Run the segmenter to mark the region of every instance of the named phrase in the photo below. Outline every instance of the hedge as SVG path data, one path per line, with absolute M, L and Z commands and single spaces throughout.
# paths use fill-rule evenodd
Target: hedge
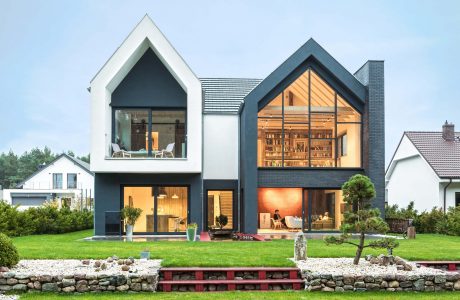
M 63 233 L 93 228 L 93 213 L 86 210 L 82 211 L 72 210 L 68 208 L 63 208 L 59 209 L 55 205 L 49 204 L 34 208 L 29 208 L 23 211 L 19 211 L 17 206 L 10 205 L 3 201 L 0 201 L 0 232 L 10 236 L 20 236 L 36 234 L 48 234 Z

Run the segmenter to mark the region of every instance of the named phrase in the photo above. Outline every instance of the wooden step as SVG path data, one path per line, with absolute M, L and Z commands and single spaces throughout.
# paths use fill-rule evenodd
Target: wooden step
M 173 285 L 183 286 L 184 285 L 195 285 L 195 291 L 204 291 L 204 286 L 209 285 L 226 285 L 228 291 L 233 291 L 237 289 L 237 285 L 260 285 L 260 290 L 265 291 L 269 290 L 269 286 L 274 284 L 291 285 L 293 290 L 300 290 L 305 281 L 301 279 L 267 279 L 263 280 L 253 279 L 241 280 L 171 280 L 159 281 L 158 284 L 162 286 L 164 292 L 171 292 Z
M 416 264 L 427 267 L 432 267 L 446 265 L 448 266 L 448 271 L 460 271 L 458 268 L 457 270 L 457 266 L 460 266 L 460 261 L 415 261 Z

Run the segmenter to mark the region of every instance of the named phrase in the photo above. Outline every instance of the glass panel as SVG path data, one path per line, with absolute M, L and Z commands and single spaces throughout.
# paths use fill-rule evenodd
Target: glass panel
M 294 123 L 308 123 L 308 81 L 309 71 L 307 70 L 290 85 L 284 90 L 284 112 L 285 122 Z
M 337 124 L 338 155 L 337 160 L 337 167 L 361 167 L 361 124 L 350 123 L 348 124 Z
M 278 167 L 282 166 L 282 122 L 280 119 L 276 119 L 260 118 L 258 121 L 258 166 L 271 167 Z
M 124 198 L 123 207 L 129 206 L 142 209 L 141 215 L 135 224 L 133 231 L 142 233 L 143 232 L 154 232 L 154 203 L 153 192 L 152 187 L 124 187 L 123 192 Z
M 208 199 L 208 203 L 207 207 L 208 211 L 208 228 L 220 228 L 218 218 L 220 216 L 227 216 L 227 224 L 222 228 L 227 229 L 233 229 L 233 191 L 208 191 L 207 195 Z
M 147 135 L 149 119 L 149 110 L 115 110 L 115 145 L 112 145 L 112 157 L 125 157 L 128 155 L 132 157 L 144 157 L 148 156 L 148 137 Z M 129 153 L 127 155 L 125 151 Z
M 274 230 L 301 230 L 302 226 L 302 188 L 258 188 L 258 194 L 259 230 L 266 230 L 270 232 Z
M 311 158 L 311 167 L 315 167 L 319 168 L 324 167 L 335 167 L 335 141 L 332 139 L 311 139 L 310 149 L 311 153 L 310 160 Z
M 311 71 L 311 112 L 331 113 L 335 113 L 335 91 L 323 80 L 318 76 L 315 72 Z
M 77 174 L 67 174 L 67 188 L 70 189 L 76 189 L 77 187 Z
M 308 124 L 285 124 L 284 135 L 284 166 L 289 167 L 309 167 L 308 159 L 309 155 L 308 151 L 309 147 L 308 136 Z
M 259 111 L 258 116 L 258 117 L 263 118 L 282 118 L 282 94 L 280 94 L 277 96 L 261 110 Z
M 62 173 L 54 173 L 53 176 L 53 189 L 62 189 L 62 182 L 63 178 L 62 177 Z
M 320 113 L 320 114 L 314 113 L 316 114 L 311 114 L 311 138 L 335 138 L 335 115 L 333 114 Z
M 310 190 L 311 204 L 311 230 L 334 230 L 339 229 L 343 219 L 343 213 L 345 209 L 345 204 L 343 203 L 341 190 Z
M 361 122 L 361 115 L 350 105 L 340 96 L 338 94 L 337 99 L 337 117 L 338 122 Z
M 157 213 L 157 232 L 185 232 L 187 224 L 187 219 L 188 187 L 158 187 L 157 206 L 158 204 Z
M 185 138 L 186 134 L 185 129 L 185 117 L 186 113 L 185 110 L 179 110 L 175 111 L 152 111 L 152 155 L 158 158 L 186 158 L 186 149 Z

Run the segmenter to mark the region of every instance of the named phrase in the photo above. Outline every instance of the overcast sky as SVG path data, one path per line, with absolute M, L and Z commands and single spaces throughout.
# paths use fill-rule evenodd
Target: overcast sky
M 386 125 L 386 158 L 388 162 L 404 130 L 424 130 L 439 131 L 443 122 L 447 120 L 460 126 L 459 104 L 460 100 L 460 1 L 420 1 L 368 1 L 266 1 L 132 1 L 42 1 L 0 0 L 0 152 L 11 150 L 21 153 L 34 147 L 49 146 L 55 153 L 71 149 L 79 155 L 89 153 L 89 94 L 86 89 L 91 79 L 143 16 L 148 13 L 197 75 L 201 77 L 247 77 L 264 78 L 312 36 L 352 74 L 369 59 L 385 59 Z

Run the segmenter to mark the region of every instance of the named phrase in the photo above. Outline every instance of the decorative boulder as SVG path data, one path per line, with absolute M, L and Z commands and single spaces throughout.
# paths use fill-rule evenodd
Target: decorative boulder
M 302 232 L 300 232 L 296 235 L 295 239 L 294 248 L 294 260 L 297 261 L 302 260 L 306 260 L 307 256 L 307 240 L 305 236 Z

